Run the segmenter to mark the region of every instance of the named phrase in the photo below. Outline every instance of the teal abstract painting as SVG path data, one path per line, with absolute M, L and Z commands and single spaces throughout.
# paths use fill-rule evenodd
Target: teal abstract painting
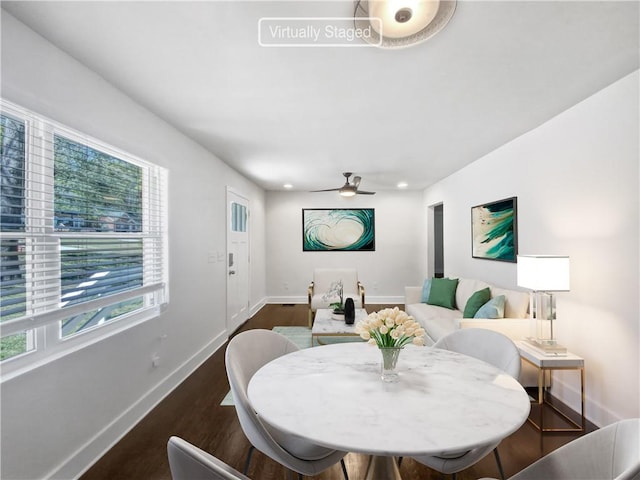
M 472 207 L 472 257 L 510 262 L 516 262 L 517 248 L 517 197 L 512 197 L 498 201 Z
M 375 220 L 374 209 L 302 209 L 303 231 L 303 251 L 375 251 Z

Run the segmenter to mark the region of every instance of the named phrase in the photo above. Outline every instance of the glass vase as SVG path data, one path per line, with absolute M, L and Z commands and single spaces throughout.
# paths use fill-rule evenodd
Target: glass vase
M 384 383 L 394 383 L 399 381 L 399 378 L 397 368 L 397 363 L 402 347 L 379 347 L 382 356 L 381 369 L 381 378 Z

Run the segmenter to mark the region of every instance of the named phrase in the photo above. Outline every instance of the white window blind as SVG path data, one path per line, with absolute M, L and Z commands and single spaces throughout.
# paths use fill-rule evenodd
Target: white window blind
M 59 324 L 57 338 L 42 343 L 60 342 L 67 338 L 113 321 L 156 309 L 166 300 L 167 261 L 166 210 L 166 170 L 3 101 L 0 119 L 0 136 L 2 167 L 0 181 L 1 219 L 0 312 L 1 360 L 44 348 L 38 342 L 34 330 L 55 322 Z

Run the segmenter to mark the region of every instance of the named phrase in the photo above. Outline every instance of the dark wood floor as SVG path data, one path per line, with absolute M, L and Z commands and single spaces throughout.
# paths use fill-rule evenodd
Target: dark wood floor
M 221 348 L 165 399 L 80 478 L 86 480 L 171 479 L 166 453 L 166 442 L 171 435 L 177 435 L 218 457 L 237 469 L 242 470 L 249 446 L 238 422 L 234 407 L 219 405 L 229 389 L 224 364 L 224 348 Z M 527 422 L 515 433 L 502 442 L 499 449 L 506 476 L 512 475 L 547 453 L 575 438 L 580 434 L 541 433 Z M 307 325 L 307 305 L 267 305 L 239 329 L 265 328 L 270 329 L 274 326 Z M 258 480 L 281 479 L 287 478 L 285 469 L 262 453 L 255 452 L 249 472 L 251 478 Z M 438 479 L 449 478 L 406 457 L 401 465 L 401 473 L 404 479 Z M 472 467 L 457 475 L 460 480 L 499 476 L 493 456 L 489 455 Z M 344 457 L 351 480 L 363 479 L 367 461 L 367 456 L 351 453 Z M 342 480 L 342 474 L 338 465 L 313 478 L 324 480 Z M 368 305 L 367 310 L 374 311 L 387 305 Z M 591 432 L 595 427 L 589 424 L 587 430 Z

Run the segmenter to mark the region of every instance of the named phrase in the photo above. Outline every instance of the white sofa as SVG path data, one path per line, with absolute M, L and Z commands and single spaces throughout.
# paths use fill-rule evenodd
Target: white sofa
M 405 287 L 405 311 L 423 326 L 427 333 L 426 344 L 431 345 L 443 336 L 459 328 L 486 328 L 500 332 L 515 340 L 521 340 L 530 335 L 530 324 L 528 316 L 529 296 L 527 292 L 503 289 L 489 284 L 480 280 L 458 278 L 458 284 L 455 295 L 456 301 L 456 309 L 450 309 L 421 302 L 422 292 L 422 286 L 411 286 Z M 504 318 L 498 319 L 489 319 L 463 318 L 463 311 L 470 296 L 477 291 L 489 287 L 491 292 L 491 298 L 501 295 L 505 296 Z
M 530 320 L 528 316 L 529 298 L 528 292 L 510 290 L 494 286 L 480 280 L 462 278 L 458 278 L 458 284 L 455 295 L 456 303 L 456 309 L 449 309 L 441 306 L 431 305 L 421 302 L 423 286 L 405 286 L 405 311 L 421 324 L 426 331 L 425 344 L 431 345 L 444 336 L 459 328 L 484 328 L 500 332 L 504 334 L 513 340 L 523 340 L 530 335 Z M 490 288 L 491 298 L 501 295 L 505 296 L 504 318 L 495 319 L 477 318 L 463 318 L 463 311 L 469 297 L 477 291 L 486 288 Z M 529 365 L 523 362 L 520 380 L 524 386 L 537 385 L 537 376 L 535 370 Z

